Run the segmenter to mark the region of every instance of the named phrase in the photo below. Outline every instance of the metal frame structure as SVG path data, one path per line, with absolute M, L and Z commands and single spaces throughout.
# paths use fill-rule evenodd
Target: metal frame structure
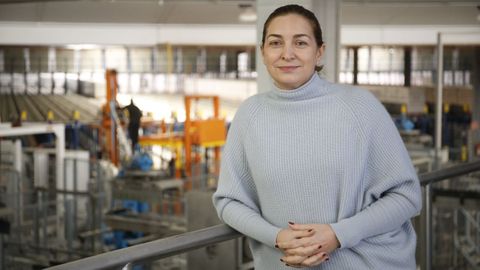
M 185 159 L 185 164 L 186 172 L 187 176 L 191 176 L 192 172 L 192 167 L 191 169 L 192 161 L 192 144 L 193 144 L 191 136 L 193 132 L 192 122 L 191 115 L 191 105 L 192 101 L 197 101 L 201 99 L 212 99 L 213 103 L 213 108 L 214 112 L 213 117 L 215 119 L 220 119 L 220 108 L 219 110 L 220 104 L 219 98 L 220 97 L 216 96 L 189 95 L 184 97 L 186 117 L 184 129 Z M 219 145 L 223 145 L 225 141 L 222 141 L 213 147 L 215 147 L 215 159 L 219 161 L 220 155 L 220 147 Z
M 56 180 L 57 188 L 63 189 L 64 181 L 63 182 L 64 174 L 65 143 L 65 124 L 25 124 L 19 127 L 11 127 L 10 123 L 7 124 L 0 124 L 0 138 L 9 137 L 28 135 L 51 133 L 55 134 L 56 140 L 55 146 L 56 160 Z
M 243 235 L 232 229 L 226 225 L 218 225 L 200 230 L 190 232 L 179 235 L 157 240 L 147 243 L 105 253 L 60 265 L 48 268 L 46 270 L 66 270 L 101 269 L 107 269 L 115 267 L 124 267 L 129 270 L 133 263 L 153 261 L 175 255 L 198 248 L 237 238 Z M 478 161 L 423 174 L 419 176 L 421 180 L 421 185 L 428 189 L 434 183 L 480 170 L 480 161 Z M 431 269 L 431 250 L 427 250 L 427 265 L 420 268 L 422 269 Z M 426 224 L 426 236 L 427 240 L 431 239 L 432 222 Z M 431 215 L 431 208 L 426 208 L 426 216 Z M 431 204 L 431 197 L 426 196 L 425 200 Z
M 19 127 L 12 127 L 10 123 L 5 124 L 0 124 L 0 139 L 6 137 L 11 137 L 27 135 L 44 134 L 55 134 L 55 150 L 56 156 L 55 160 L 56 166 L 56 188 L 62 190 L 64 189 L 64 175 L 65 145 L 65 124 L 39 124 L 29 123 Z M 59 222 L 57 222 L 58 229 L 57 230 L 57 237 L 60 241 L 63 237 L 63 231 L 61 227 Z M 61 213 L 65 209 L 59 209 Z

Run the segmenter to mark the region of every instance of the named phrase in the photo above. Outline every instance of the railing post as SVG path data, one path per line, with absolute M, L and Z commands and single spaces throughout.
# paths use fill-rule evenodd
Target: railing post
M 480 211 L 477 211 L 476 214 L 476 221 L 477 219 L 476 225 L 477 223 L 476 232 L 476 243 L 475 241 L 476 248 L 476 252 L 479 253 L 480 253 L 480 227 L 477 226 L 480 226 Z
M 73 237 L 74 239 L 73 232 L 73 203 L 72 199 L 67 199 L 65 202 L 65 216 L 64 220 L 65 228 L 65 233 L 67 242 L 68 258 L 71 259 L 71 257 L 73 249 Z
M 5 257 L 4 242 L 4 238 L 3 234 L 0 234 L 0 269 L 5 269 Z
M 432 268 L 432 195 L 431 184 L 427 184 L 425 187 L 425 195 L 426 223 L 425 246 L 425 250 L 426 270 L 431 270 Z
M 34 243 L 36 247 L 36 251 L 39 252 L 40 242 L 40 205 L 39 198 L 38 194 L 40 193 L 38 190 L 37 195 L 37 204 L 32 208 L 33 212 L 33 216 L 34 218 L 33 222 L 34 228 Z
M 459 233 L 458 226 L 458 222 L 459 210 L 457 209 L 454 210 L 453 223 L 453 227 L 454 231 L 453 236 L 453 260 L 452 264 L 456 269 L 457 263 L 457 248 L 459 240 L 458 231 Z
M 123 270 L 132 270 L 133 268 L 133 264 L 131 263 L 129 263 L 125 265 L 122 269 Z

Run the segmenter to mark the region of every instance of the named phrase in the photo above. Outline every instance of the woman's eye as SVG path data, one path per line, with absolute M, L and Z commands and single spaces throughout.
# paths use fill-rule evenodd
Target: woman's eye
M 306 46 L 309 44 L 307 42 L 303 41 L 297 41 L 296 44 L 298 46 Z
M 269 44 L 271 46 L 280 46 L 281 44 L 281 42 L 279 41 L 270 41 Z

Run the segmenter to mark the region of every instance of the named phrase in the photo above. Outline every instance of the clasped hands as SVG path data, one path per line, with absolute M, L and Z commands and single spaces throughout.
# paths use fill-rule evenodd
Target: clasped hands
M 329 260 L 329 254 L 340 246 L 339 242 L 331 226 L 327 224 L 294 224 L 293 222 L 289 222 L 288 228 L 282 230 L 278 233 L 276 241 L 276 248 L 280 249 L 285 254 L 280 260 L 288 266 L 298 268 L 315 266 L 320 264 Z

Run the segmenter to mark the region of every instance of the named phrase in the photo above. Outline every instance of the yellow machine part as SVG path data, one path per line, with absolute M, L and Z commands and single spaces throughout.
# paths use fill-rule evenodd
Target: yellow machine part
M 207 119 L 205 120 L 196 120 L 192 121 L 192 144 L 201 146 L 208 147 L 222 146 L 225 142 L 226 133 L 225 122 L 223 119 Z

